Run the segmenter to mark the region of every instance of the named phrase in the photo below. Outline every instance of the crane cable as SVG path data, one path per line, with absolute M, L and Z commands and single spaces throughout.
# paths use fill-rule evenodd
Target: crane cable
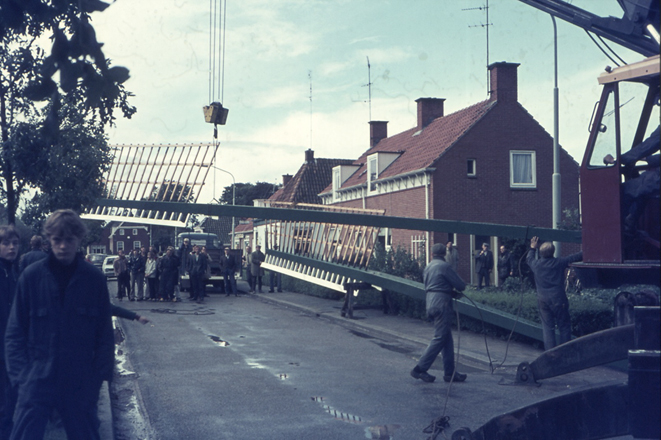
M 224 95 L 224 70 L 225 58 L 226 36 L 226 12 L 227 0 L 210 0 L 209 7 L 209 63 L 208 96 L 209 102 L 217 101 L 222 102 Z

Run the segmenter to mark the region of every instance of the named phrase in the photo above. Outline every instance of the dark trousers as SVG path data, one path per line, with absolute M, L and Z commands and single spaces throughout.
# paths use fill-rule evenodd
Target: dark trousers
M 538 297 L 538 305 L 543 329 L 544 349 L 548 350 L 571 340 L 571 319 L 568 311 L 569 305 L 567 297 L 563 297 L 543 300 Z M 556 345 L 556 339 L 555 328 L 557 326 L 560 334 Z
M 94 392 L 90 392 L 90 399 L 79 399 L 63 396 L 44 398 L 28 398 L 20 392 L 16 409 L 15 421 L 10 440 L 26 440 L 43 439 L 47 423 L 53 409 L 57 410 L 61 418 L 68 440 L 100 440 L 99 429 L 100 424 L 97 414 L 97 406 L 99 391 Z
M 483 280 L 484 282 L 484 286 L 489 288 L 490 284 L 490 274 L 488 270 L 480 270 L 478 273 L 478 288 L 482 287 Z
M 233 270 L 228 272 L 224 272 L 224 277 L 225 293 L 228 295 L 232 294 L 237 295 L 237 287 L 236 283 L 235 274 Z
M 204 286 L 205 282 L 203 273 L 191 273 L 189 278 L 190 280 L 191 295 L 192 299 L 196 299 L 200 301 L 204 299 Z
M 148 298 L 151 299 L 155 299 L 158 297 L 157 282 L 158 281 L 156 277 L 150 278 L 152 277 L 148 277 L 147 279 L 148 293 Z
M 454 357 L 453 340 L 451 330 L 454 314 L 453 316 L 452 297 L 448 294 L 443 294 L 441 307 L 428 311 L 428 316 L 434 321 L 434 334 L 432 339 L 427 348 L 421 357 L 417 365 L 420 371 L 427 371 L 432 365 L 439 354 L 442 354 L 444 375 L 451 376 L 454 372 Z
M 251 288 L 254 292 L 258 286 L 258 291 L 261 292 L 262 288 L 262 276 L 252 276 L 252 281 Z
M 117 277 L 117 297 L 120 299 L 126 296 L 130 291 L 130 276 L 128 272 L 122 272 Z
M 281 274 L 272 270 L 269 273 L 269 285 L 270 289 L 269 292 L 274 292 L 275 288 L 277 287 L 277 292 L 282 292 Z
M 4 361 L 0 361 L 0 439 L 4 440 L 9 439 L 13 424 L 13 419 L 17 396 L 17 388 L 11 385 L 6 370 L 6 366 Z

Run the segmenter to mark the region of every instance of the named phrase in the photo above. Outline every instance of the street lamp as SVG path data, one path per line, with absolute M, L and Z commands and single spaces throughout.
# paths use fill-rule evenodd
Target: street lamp
M 228 174 L 232 177 L 233 182 L 232 187 L 232 204 L 234 207 L 235 203 L 235 189 L 236 185 L 234 175 L 228 171 L 215 166 L 211 165 L 211 167 L 217 170 L 224 172 Z M 235 218 L 233 215 L 232 218 L 231 242 L 230 250 L 231 249 L 232 249 L 235 244 Z
M 558 78 L 557 38 L 557 30 L 555 18 L 552 14 L 551 16 L 553 24 L 554 40 L 554 88 L 553 92 L 554 104 L 554 115 L 553 154 L 552 194 L 552 229 L 559 229 L 559 225 L 561 220 L 561 185 L 560 162 L 559 131 L 559 101 Z M 555 248 L 555 256 L 559 257 L 561 253 L 561 242 L 554 242 Z

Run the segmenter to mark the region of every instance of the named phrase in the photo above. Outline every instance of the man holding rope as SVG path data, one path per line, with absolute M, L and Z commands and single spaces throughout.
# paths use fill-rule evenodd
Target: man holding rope
M 432 248 L 433 259 L 426 267 L 423 273 L 424 285 L 426 293 L 426 306 L 427 314 L 434 323 L 434 335 L 429 345 L 412 371 L 411 376 L 429 383 L 434 382 L 435 377 L 427 372 L 439 354 L 442 353 L 444 373 L 443 378 L 445 382 L 464 382 L 468 375 L 455 371 L 453 340 L 451 330 L 453 315 L 452 299 L 454 290 L 461 292 L 465 289 L 466 284 L 445 260 L 446 246 L 442 244 L 435 244 Z

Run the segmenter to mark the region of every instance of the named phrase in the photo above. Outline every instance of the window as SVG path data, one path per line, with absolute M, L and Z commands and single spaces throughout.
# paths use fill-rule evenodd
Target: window
M 333 195 L 336 200 L 338 197 L 338 190 L 340 189 L 341 185 L 341 170 L 338 166 L 333 169 Z
M 476 174 L 476 160 L 474 159 L 468 159 L 467 162 L 467 176 L 475 176 Z
M 139 241 L 134 241 L 133 244 L 133 249 L 140 249 L 141 247 L 141 242 Z
M 134 229 L 133 228 L 132 233 L 134 236 L 138 234 L 138 229 Z
M 124 251 L 124 242 L 122 241 L 118 241 L 116 244 L 117 252 L 122 251 Z
M 534 151 L 510 151 L 510 186 L 513 188 L 536 188 L 536 157 Z
M 122 228 L 120 228 L 119 231 L 119 235 L 123 235 L 121 236 L 125 235 L 125 230 Z
M 377 186 L 373 183 L 378 177 L 378 158 L 374 155 L 368 158 L 368 165 L 367 169 L 368 173 L 367 180 L 368 178 L 369 191 L 374 191 Z

